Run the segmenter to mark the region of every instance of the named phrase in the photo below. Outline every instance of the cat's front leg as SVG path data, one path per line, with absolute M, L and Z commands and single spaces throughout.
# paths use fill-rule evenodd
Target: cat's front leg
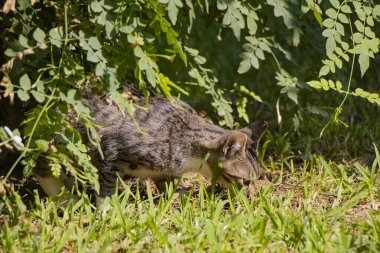
M 110 198 L 115 192 L 117 185 L 117 175 L 116 170 L 113 166 L 110 168 L 107 166 L 103 166 L 99 172 L 99 178 L 100 190 L 98 195 L 97 193 L 95 197 L 96 199 L 96 206 L 99 208 L 104 208 L 104 205 L 106 198 Z M 109 205 L 108 205 L 107 210 L 109 209 Z
M 169 187 L 170 183 L 172 183 L 174 187 L 175 183 L 175 179 L 178 177 L 171 176 L 167 176 L 165 177 L 154 179 L 153 180 L 156 186 L 160 192 L 161 193 L 163 193 L 167 191 L 167 187 Z
M 117 185 L 117 168 L 116 164 L 118 159 L 119 153 L 119 146 L 118 139 L 114 135 L 114 131 L 109 130 L 109 131 L 103 134 L 101 141 L 101 147 L 105 158 L 98 163 L 98 172 L 100 188 L 100 192 L 96 196 L 96 203 L 97 207 L 102 206 L 106 197 L 114 195 Z M 100 159 L 98 157 L 98 162 Z

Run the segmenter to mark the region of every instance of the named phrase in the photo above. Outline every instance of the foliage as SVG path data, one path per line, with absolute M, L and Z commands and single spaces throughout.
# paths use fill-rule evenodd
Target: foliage
M 328 117 L 322 108 L 325 104 L 310 105 L 310 92 L 317 100 L 321 95 L 309 87 L 335 90 L 346 95 L 335 111 L 335 120 L 339 115 L 348 94 L 365 98 L 370 102 L 378 104 L 378 92 L 365 90 L 368 86 L 361 86 L 360 77 L 367 78 L 372 84 L 380 80 L 371 70 L 370 66 L 379 50 L 379 32 L 380 6 L 371 0 L 349 1 L 287 1 L 270 0 L 264 1 L 212 0 L 208 1 L 168 0 L 110 1 L 106 0 L 68 1 L 60 0 L 52 1 L 6 0 L 0 17 L 1 35 L 2 62 L 1 99 L 28 101 L 33 100 L 38 104 L 29 111 L 22 126 L 25 146 L 20 147 L 22 154 L 15 164 L 21 160 L 27 174 L 34 167 L 39 156 L 43 156 L 50 161 L 55 175 L 59 174 L 60 168 L 65 167 L 80 181 L 97 184 L 96 169 L 91 163 L 81 137 L 73 127 L 73 120 L 84 125 L 91 142 L 98 146 L 97 126 L 92 123 L 91 111 L 80 100 L 83 93 L 108 93 L 111 99 L 123 111 L 132 115 L 135 109 L 131 102 L 123 99 L 121 88 L 127 82 L 143 92 L 147 96 L 161 93 L 173 100 L 178 96 L 190 96 L 194 105 L 207 110 L 210 118 L 227 127 L 234 127 L 257 118 L 256 108 L 266 106 L 270 113 L 264 116 L 270 119 L 276 113 L 279 121 L 293 118 L 295 129 L 299 129 L 302 122 L 314 115 Z M 14 135 L 5 133 L 5 124 L 0 127 L 1 146 L 16 144 Z M 355 62 L 359 62 L 360 76 L 355 74 Z M 316 80 L 318 73 L 327 79 Z M 355 91 L 351 92 L 351 84 L 356 85 Z

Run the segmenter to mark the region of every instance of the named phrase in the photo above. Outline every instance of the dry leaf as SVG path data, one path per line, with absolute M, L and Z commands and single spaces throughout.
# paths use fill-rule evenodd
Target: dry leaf
M 31 48 L 27 48 L 29 49 L 25 49 L 23 52 L 23 55 L 27 55 L 34 54 L 35 53 L 33 49 Z
M 0 196 L 5 196 L 6 195 L 6 191 L 2 181 L 0 181 Z
M 48 47 L 46 43 L 41 43 L 39 46 L 39 48 L 43 50 L 47 48 Z
M 14 11 L 16 10 L 15 6 L 16 4 L 16 0 L 7 0 L 4 4 L 2 11 L 6 14 L 10 12 L 10 11 Z
M 13 67 L 14 59 L 15 58 L 11 58 L 9 61 L 4 64 L 3 64 L 1 68 L 2 72 L 9 74 Z

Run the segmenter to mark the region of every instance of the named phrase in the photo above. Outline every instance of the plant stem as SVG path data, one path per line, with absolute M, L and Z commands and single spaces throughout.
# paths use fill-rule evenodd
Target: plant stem
M 353 58 L 351 68 L 349 79 L 348 88 L 347 86 L 347 91 L 343 100 L 339 106 L 338 108 L 342 108 L 342 107 L 346 100 L 348 96 L 350 89 L 352 81 L 352 77 L 353 75 L 355 62 L 356 54 L 356 46 L 353 37 L 353 33 L 351 21 L 349 18 L 349 23 L 351 32 L 351 36 L 353 45 L 353 50 L 354 50 L 353 54 Z
M 20 161 L 25 155 L 26 154 L 31 142 L 36 128 L 42 116 L 46 109 L 49 105 L 52 100 L 53 100 L 55 91 L 56 91 L 56 88 L 54 88 L 52 92 L 52 94 L 49 99 L 44 106 L 38 116 L 34 124 L 30 134 L 26 145 L 23 151 L 18 158 L 13 164 L 3 180 L 6 181 L 17 165 Z

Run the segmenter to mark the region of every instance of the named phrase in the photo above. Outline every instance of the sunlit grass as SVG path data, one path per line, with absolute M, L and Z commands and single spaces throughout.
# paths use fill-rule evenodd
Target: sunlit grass
M 132 190 L 128 187 L 108 202 L 110 211 L 96 209 L 86 194 L 78 202 L 62 210 L 53 202 L 40 197 L 35 190 L 33 203 L 27 211 L 15 192 L 8 192 L 0 206 L 0 251 L 9 252 L 113 252 L 118 251 L 137 252 L 141 251 L 166 252 L 198 251 L 219 252 L 287 252 L 291 251 L 306 252 L 378 252 L 380 248 L 380 182 L 379 177 L 380 157 L 376 150 L 377 156 L 372 166 L 364 166 L 358 163 L 352 165 L 336 164 L 318 157 L 297 167 L 292 161 L 283 164 L 283 169 L 269 181 L 258 181 L 251 197 L 247 197 L 244 190 L 237 192 L 235 196 L 222 191 L 213 196 L 201 180 L 193 179 L 196 186 L 186 194 L 175 193 L 175 186 L 171 185 L 165 195 L 155 195 L 148 181 L 143 190 Z

